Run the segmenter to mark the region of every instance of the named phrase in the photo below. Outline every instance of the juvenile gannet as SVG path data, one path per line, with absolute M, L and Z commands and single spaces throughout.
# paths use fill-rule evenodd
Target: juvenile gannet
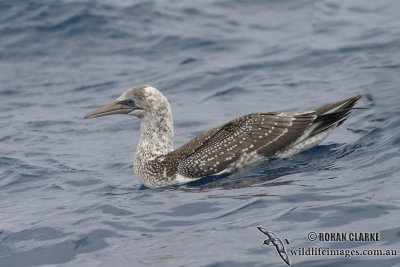
M 218 175 L 257 163 L 273 157 L 280 158 L 286 158 L 317 145 L 335 128 L 345 121 L 356 102 L 362 95 L 359 95 L 320 107 L 312 111 L 287 113 L 273 112 L 249 114 L 230 121 L 199 135 L 174 151 L 173 146 L 174 131 L 172 114 L 168 100 L 162 93 L 152 86 L 137 86 L 126 91 L 112 103 L 89 113 L 84 116 L 85 119 L 115 114 L 126 114 L 138 117 L 140 121 L 140 138 L 135 154 L 133 163 L 135 174 L 144 185 L 152 188 L 185 183 L 213 175 Z

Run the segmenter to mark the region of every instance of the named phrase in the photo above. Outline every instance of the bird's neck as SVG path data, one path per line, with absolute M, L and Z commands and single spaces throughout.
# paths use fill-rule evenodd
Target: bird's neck
M 136 152 L 136 156 L 141 156 L 147 159 L 153 159 L 158 156 L 167 154 L 173 150 L 173 141 L 174 137 L 173 120 L 171 111 L 169 105 L 161 110 L 151 112 L 147 113 L 141 118 L 140 127 L 140 139 L 137 148 Z

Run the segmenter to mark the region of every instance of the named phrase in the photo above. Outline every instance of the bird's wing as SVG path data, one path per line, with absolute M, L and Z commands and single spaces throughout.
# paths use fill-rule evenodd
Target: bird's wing
M 173 152 L 181 156 L 177 169 L 178 173 L 187 177 L 197 178 L 217 174 L 227 169 L 231 164 L 236 162 L 244 155 L 251 160 L 251 157 L 265 158 L 273 155 L 279 150 L 288 146 L 296 141 L 312 123 L 316 116 L 311 112 L 286 114 L 273 112 L 271 113 L 255 113 L 247 115 L 231 121 L 219 127 L 213 129 L 195 138 Z
M 248 161 L 254 160 L 255 162 L 260 159 L 256 157 L 266 158 L 274 156 L 278 152 L 321 132 L 340 125 L 346 118 L 361 95 L 359 95 L 326 105 L 309 112 L 287 113 L 288 114 L 275 112 L 265 113 L 253 113 L 236 119 L 203 133 L 169 154 L 167 157 L 175 167 L 170 169 L 171 173 L 177 171 L 178 173 L 187 177 L 198 178 L 217 174 L 228 169 L 234 163 L 240 167 L 240 160 Z M 248 162 L 242 163 L 245 167 Z

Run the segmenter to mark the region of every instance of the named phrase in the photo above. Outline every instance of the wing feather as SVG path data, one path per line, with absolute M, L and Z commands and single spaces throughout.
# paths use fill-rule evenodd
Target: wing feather
M 239 118 L 229 122 L 214 130 L 210 130 L 203 138 L 203 140 L 197 139 L 198 146 L 188 146 L 190 150 L 178 165 L 178 173 L 185 176 L 194 178 L 212 175 L 222 172 L 232 164 L 238 161 L 243 154 L 256 156 L 261 159 L 275 154 L 278 150 L 286 147 L 295 142 L 298 137 L 302 135 L 305 130 L 312 122 L 315 117 L 312 113 L 298 114 L 291 115 L 280 113 L 254 113 Z

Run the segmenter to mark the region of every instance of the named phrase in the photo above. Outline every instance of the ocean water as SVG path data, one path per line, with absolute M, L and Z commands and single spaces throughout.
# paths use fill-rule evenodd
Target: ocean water
M 395 0 L 331 1 L 286 0 L 278 1 L 207 0 L 203 1 L 156 0 L 152 1 L 85 1 L 81 0 L 31 1 L 0 1 L 0 266 L 286 266 L 274 246 L 262 245 L 267 236 L 257 230 L 259 225 L 281 238 L 292 266 L 400 266 L 400 2 Z M 175 124 L 175 147 L 180 146 L 198 134 L 239 116 L 254 112 L 307 110 L 357 94 L 365 94 L 357 105 L 368 109 L 354 110 L 348 120 L 317 147 L 286 160 L 271 160 L 233 175 L 186 185 L 157 189 L 143 188 L 133 173 L 132 160 L 138 140 L 139 120 L 126 116 L 113 116 L 83 121 L 83 114 L 110 102 L 126 89 L 139 84 L 150 84 L 164 93 L 171 103 Z M 395 251 L 397 255 L 293 255 L 302 248 L 347 251 Z M 379 241 L 350 241 L 350 233 L 378 233 Z M 348 236 L 346 241 L 320 240 L 320 233 L 338 233 Z M 317 234 L 318 240 L 310 240 L 313 233 Z

